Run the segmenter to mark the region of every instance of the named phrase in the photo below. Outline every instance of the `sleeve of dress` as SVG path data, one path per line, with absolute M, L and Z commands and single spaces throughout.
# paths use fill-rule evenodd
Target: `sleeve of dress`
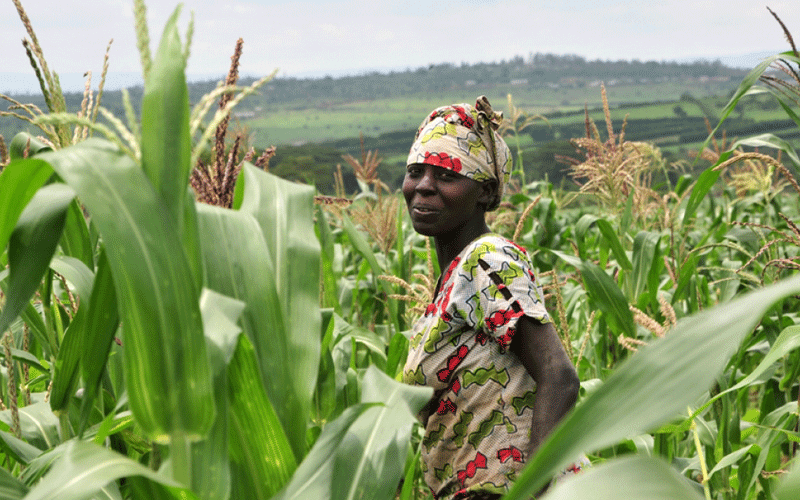
M 497 341 L 501 349 L 506 349 L 510 344 L 516 331 L 516 324 L 520 317 L 527 316 L 542 323 L 549 323 L 551 319 L 545 307 L 542 290 L 525 250 L 507 240 L 498 237 L 494 242 L 493 251 L 484 252 L 476 259 L 479 268 L 476 278 L 476 287 L 483 321 L 482 330 Z

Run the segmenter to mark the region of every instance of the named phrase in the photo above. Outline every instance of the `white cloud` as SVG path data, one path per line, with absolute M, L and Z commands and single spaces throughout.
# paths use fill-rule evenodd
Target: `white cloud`
M 533 2 L 529 0 L 476 0 L 448 3 L 445 8 L 426 0 L 391 2 L 387 0 L 226 0 L 223 5 L 211 0 L 186 0 L 180 27 L 184 33 L 192 9 L 197 20 L 188 72 L 225 74 L 236 39 L 243 37 L 245 45 L 241 71 L 246 74 L 265 74 L 280 66 L 283 74 L 383 68 L 413 68 L 433 63 L 493 61 L 538 52 L 579 54 L 588 58 L 658 60 L 716 56 L 788 49 L 781 28 L 761 3 L 750 0 L 668 0 L 647 4 L 626 0 L 562 0 L 558 2 Z M 23 0 L 51 66 L 59 72 L 100 71 L 106 44 L 112 36 L 111 71 L 134 72 L 140 69 L 134 33 L 131 0 Z M 4 55 L 4 71 L 31 72 L 19 40 L 26 34 L 11 2 L 0 2 L 0 49 Z M 148 13 L 152 51 L 156 48 L 164 23 L 177 3 L 149 0 Z M 770 0 L 771 7 L 795 33 L 800 38 L 800 3 L 795 0 Z

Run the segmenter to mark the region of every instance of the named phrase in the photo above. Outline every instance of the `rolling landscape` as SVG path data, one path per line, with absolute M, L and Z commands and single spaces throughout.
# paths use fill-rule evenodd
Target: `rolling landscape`
M 511 142 L 522 148 L 527 180 L 544 177 L 559 185 L 564 177 L 566 165 L 555 157 L 574 154 L 570 139 L 585 135 L 585 108 L 594 121 L 603 121 L 600 85 L 606 85 L 612 119 L 620 126 L 627 115 L 626 135 L 632 140 L 654 142 L 671 162 L 688 159 L 687 153 L 698 148 L 708 134 L 706 121 L 713 125 L 747 70 L 728 68 L 719 62 L 674 63 L 627 61 L 589 61 L 573 55 L 532 54 L 501 62 L 457 66 L 444 64 L 400 72 L 363 74 L 358 76 L 271 80 L 240 103 L 233 114 L 233 126 L 256 151 L 276 145 L 276 154 L 269 167 L 280 176 L 314 183 L 320 191 L 332 194 L 336 164 L 343 164 L 342 155 L 361 156 L 362 148 L 379 152 L 381 175 L 392 189 L 398 187 L 404 172 L 405 156 L 419 122 L 433 108 L 447 103 L 470 102 L 483 93 L 500 110 L 507 109 L 509 94 L 515 107 L 527 114 L 542 117 Z M 729 139 L 761 132 L 789 133 L 788 139 L 797 139 L 798 133 L 777 103 L 764 96 L 743 98 L 724 127 Z M 124 115 L 120 91 L 106 91 L 102 103 L 119 117 Z M 0 121 L 0 133 L 11 138 L 16 131 L 31 129 L 24 122 L 7 118 Z M 192 103 L 215 88 L 216 81 L 189 83 Z M 40 95 L 16 95 L 15 100 L 45 106 Z M 78 108 L 83 95 L 66 93 L 67 108 Z M 345 183 L 351 191 L 357 186 L 353 172 L 345 169 Z M 134 104 L 141 93 L 141 86 L 129 89 Z M 239 85 L 251 85 L 255 78 L 242 78 Z
M 410 385 L 434 374 L 405 368 L 415 321 L 423 313 L 442 323 L 477 312 L 436 312 L 451 290 L 439 293 L 438 241 L 416 232 L 401 192 L 406 155 L 418 124 L 432 108 L 485 96 L 509 118 L 501 130 L 515 158 L 514 171 L 496 210 L 478 213 L 488 230 L 510 240 L 533 267 L 523 279 L 537 285 L 567 364 L 578 375 L 577 402 L 533 452 L 510 447 L 504 459 L 525 464 L 502 485 L 480 483 L 506 500 L 654 500 L 795 500 L 800 497 L 800 219 L 800 57 L 788 28 L 773 14 L 791 48 L 745 70 L 715 62 L 607 61 L 536 52 L 490 63 L 436 64 L 400 71 L 322 78 L 237 79 L 240 39 L 222 88 L 217 81 L 186 82 L 191 34 L 179 31 L 180 6 L 166 22 L 157 51 L 151 52 L 144 0 L 134 0 L 134 22 L 143 86 L 102 91 L 96 77 L 84 93 L 63 93 L 19 0 L 13 0 L 28 36 L 24 44 L 42 92 L 0 97 L 0 496 L 12 500 L 109 498 L 115 500 L 433 500 L 423 454 L 445 439 L 476 453 L 463 470 L 433 467 L 433 473 L 465 482 L 481 466 L 479 444 L 497 428 L 518 426 L 498 410 L 484 421 L 448 400 L 436 411 L 460 415 L 453 429 L 425 430 L 417 418 L 422 408 L 437 408 L 431 387 Z M 436 375 L 455 394 L 475 383 L 507 385 L 509 372 L 490 366 L 467 370 L 459 339 L 506 351 L 514 332 L 493 339 L 498 312 L 451 336 L 424 342 L 450 356 Z M 427 189 L 435 196 L 480 201 L 474 182 L 447 174 Z M 541 384 L 523 397 L 497 397 L 497 404 L 520 415 L 546 392 Z M 551 480 L 582 455 L 592 464 L 566 482 Z M 453 260 L 450 269 L 477 269 L 472 257 Z M 493 301 L 508 290 L 499 284 L 485 288 Z

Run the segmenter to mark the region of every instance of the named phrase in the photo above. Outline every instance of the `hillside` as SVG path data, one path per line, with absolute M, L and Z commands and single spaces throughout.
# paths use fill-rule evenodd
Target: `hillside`
M 335 78 L 279 78 L 264 84 L 259 93 L 246 98 L 235 110 L 233 126 L 246 137 L 246 142 L 260 150 L 275 144 L 279 150 L 270 167 L 278 174 L 315 183 L 321 191 L 332 191 L 332 174 L 344 153 L 360 156 L 362 146 L 380 151 L 382 176 L 395 188 L 402 177 L 405 155 L 414 132 L 422 117 L 434 107 L 455 102 L 473 102 L 478 95 L 486 94 L 497 109 L 508 109 L 507 96 L 513 95 L 513 104 L 526 112 L 547 118 L 520 135 L 519 147 L 523 150 L 530 179 L 545 176 L 558 183 L 563 176 L 564 165 L 556 162 L 555 156 L 575 153 L 568 139 L 584 134 L 584 107 L 589 109 L 594 119 L 602 122 L 600 82 L 606 85 L 614 119 L 620 128 L 625 115 L 630 115 L 627 129 L 630 139 L 656 141 L 672 159 L 678 159 L 705 137 L 704 115 L 713 121 L 747 71 L 727 67 L 718 62 L 689 63 L 622 61 L 590 61 L 571 55 L 536 54 L 504 61 L 460 66 L 445 64 L 388 73 L 373 73 Z M 788 126 L 777 108 L 766 109 L 753 98 L 742 102 L 739 114 L 727 122 L 731 135 L 750 133 L 754 130 L 779 130 Z M 125 116 L 120 91 L 105 91 L 102 104 L 118 117 Z M 8 138 L 30 127 L 20 120 L 4 117 L 0 119 L 0 134 Z M 189 83 L 190 100 L 194 103 L 217 86 L 215 81 Z M 45 108 L 41 95 L 14 96 L 16 100 Z M 73 92 L 66 95 L 67 109 L 78 110 L 83 96 Z M 135 106 L 141 99 L 142 87 L 128 89 Z M 345 182 L 355 187 L 353 175 L 345 171 Z M 252 84 L 253 77 L 240 80 L 241 85 Z M 747 117 L 743 114 L 746 105 L 752 108 Z
M 669 87 L 675 89 L 667 94 L 676 97 L 688 91 L 698 96 L 711 95 L 735 86 L 746 71 L 726 67 L 719 62 L 701 62 L 691 63 L 589 60 L 573 55 L 533 54 L 525 58 L 519 56 L 507 61 L 459 65 L 441 64 L 398 72 L 368 74 L 335 78 L 278 78 L 266 84 L 259 94 L 246 99 L 236 111 L 241 121 L 260 129 L 261 120 L 269 121 L 272 114 L 285 113 L 280 119 L 288 129 L 293 127 L 291 113 L 317 109 L 319 114 L 355 108 L 368 102 L 393 114 L 409 111 L 403 118 L 407 127 L 413 127 L 421 118 L 415 106 L 392 106 L 386 102 L 399 99 L 419 102 L 422 110 L 434 103 L 446 103 L 453 99 L 472 99 L 483 92 L 493 100 L 504 98 L 508 91 L 513 91 L 520 106 L 554 110 L 584 105 L 582 89 L 591 89 L 603 81 L 609 86 L 622 85 L 637 87 L 640 91 L 623 99 L 632 102 L 647 102 L 665 93 L 646 90 L 655 87 Z M 304 136 L 280 134 L 268 139 L 279 143 L 307 141 L 314 142 L 345 136 L 308 129 Z M 106 91 L 103 96 L 103 105 L 119 116 L 124 116 L 120 91 Z M 217 80 L 189 83 L 190 98 L 193 103 L 217 86 Z M 21 127 L 13 119 L 3 118 L 0 122 L 0 133 L 8 137 Z M 46 108 L 41 95 L 11 95 L 14 99 Z M 81 93 L 69 93 L 65 95 L 69 111 L 79 109 L 82 98 Z M 141 86 L 128 89 L 135 107 L 141 98 Z M 252 83 L 255 79 L 251 77 L 239 81 L 243 86 Z M 599 96 L 595 96 L 588 103 L 599 102 Z M 8 103 L 2 102 L 0 110 L 6 110 Z M 349 136 L 359 136 L 357 128 Z M 379 127 L 378 132 L 390 131 L 383 127 Z M 403 128 L 401 120 L 395 130 Z

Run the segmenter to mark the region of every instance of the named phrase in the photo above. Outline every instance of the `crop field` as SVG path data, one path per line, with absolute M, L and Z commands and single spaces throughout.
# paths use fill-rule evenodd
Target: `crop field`
M 246 152 L 224 118 L 252 87 L 217 91 L 191 105 L 184 70 L 188 52 L 177 30 L 177 15 L 168 21 L 158 53 L 141 48 L 145 83 L 140 115 L 103 112 L 97 93 L 79 109 L 68 109 L 58 86 L 33 51 L 48 107 L 45 111 L 20 103 L 13 118 L 36 128 L 0 145 L 0 499 L 102 499 L 433 500 L 422 478 L 421 451 L 429 444 L 415 416 L 431 399 L 431 390 L 402 384 L 412 322 L 430 302 L 440 270 L 430 240 L 414 232 L 400 194 L 388 187 L 370 139 L 345 163 L 357 186 L 346 190 L 343 174 L 337 173 L 334 196 L 278 176 L 267 165 L 275 151 Z M 546 305 L 563 346 L 581 379 L 579 402 L 528 461 L 504 500 L 527 500 L 577 457 L 586 453 L 593 466 L 539 496 L 545 499 L 795 500 L 800 497 L 800 202 L 797 147 L 800 53 L 775 55 L 734 85 L 731 95 L 694 96 L 700 106 L 676 89 L 666 103 L 631 108 L 626 134 L 613 99 L 626 103 L 636 88 L 595 88 L 589 137 L 582 118 L 523 128 L 534 100 L 515 90 L 505 112 L 513 118 L 504 132 L 514 153 L 535 155 L 558 132 L 575 160 L 559 167 L 576 188 L 568 191 L 518 164 L 500 208 L 487 216 L 489 228 L 526 248 L 544 289 Z M 649 136 L 678 137 L 671 147 L 695 147 L 700 159 L 692 172 L 673 171 Z M 295 125 L 347 116 L 373 108 L 354 104 L 335 112 L 283 117 Z M 420 116 L 436 103 L 393 102 L 394 116 Z M 769 64 L 790 69 L 782 84 L 763 77 Z M 400 132 L 381 132 L 387 143 L 409 142 Z M 674 127 L 676 117 L 703 128 L 698 132 Z M 143 3 L 137 1 L 137 34 L 144 33 Z M 717 115 L 706 131 L 700 105 Z M 723 139 L 722 130 L 736 131 L 738 143 Z M 361 126 L 380 126 L 377 116 Z M 224 112 L 209 116 L 219 101 Z
M 561 112 L 582 111 L 587 104 L 590 109 L 598 109 L 601 104 L 599 86 L 576 88 L 552 89 L 547 87 L 533 88 L 525 86 L 497 85 L 490 89 L 475 88 L 468 91 L 412 94 L 399 99 L 379 99 L 363 102 L 332 104 L 326 107 L 305 108 L 300 106 L 269 105 L 269 91 L 262 91 L 262 96 L 253 98 L 251 105 L 260 105 L 263 115 L 255 118 L 241 119 L 241 123 L 252 132 L 256 143 L 277 145 L 310 142 L 323 142 L 356 137 L 361 133 L 367 136 L 377 136 L 383 133 L 401 131 L 413 131 L 427 112 L 443 103 L 474 101 L 476 95 L 486 93 L 492 102 L 505 103 L 507 94 L 511 93 L 517 106 L 532 114 L 545 114 L 557 111 Z M 610 104 L 616 109 L 621 103 L 678 102 L 683 93 L 692 92 L 697 98 L 724 95 L 732 91 L 739 82 L 730 81 L 705 86 L 692 82 L 671 82 L 640 84 L 620 84 L 609 86 Z M 673 104 L 657 104 L 643 108 L 624 109 L 639 116 L 653 117 L 649 112 L 656 112 L 656 117 L 674 117 Z M 575 116 L 553 120 L 571 122 L 576 122 Z M 690 114 L 703 115 L 698 111 L 686 109 Z M 582 115 L 576 121 L 582 121 Z

